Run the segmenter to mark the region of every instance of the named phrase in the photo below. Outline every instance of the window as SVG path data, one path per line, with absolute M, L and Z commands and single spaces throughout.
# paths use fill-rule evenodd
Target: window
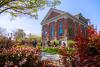
M 51 28 L 51 38 L 55 37 L 54 36 L 54 23 L 53 21 Z
M 76 22 L 75 25 L 75 33 L 77 36 L 78 32 L 78 22 Z
M 59 32 L 59 36 L 62 36 L 63 34 L 63 25 L 61 21 L 60 23 Z
M 72 28 L 72 26 L 69 26 L 68 32 L 70 37 L 72 37 L 73 33 Z
M 83 36 L 85 36 L 85 26 L 83 24 L 82 28 Z
M 73 28 L 72 29 L 73 25 L 72 27 L 72 22 L 69 22 L 68 29 L 68 35 L 69 39 L 72 39 L 74 37 Z

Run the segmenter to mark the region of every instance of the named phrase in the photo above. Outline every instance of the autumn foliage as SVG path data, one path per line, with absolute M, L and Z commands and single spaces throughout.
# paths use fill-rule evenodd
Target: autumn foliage
M 75 47 L 76 49 L 76 53 L 75 51 L 76 54 L 74 58 L 75 61 L 74 62 L 76 65 L 77 66 L 81 67 L 88 66 L 86 67 L 91 66 L 89 67 L 93 66 L 97 67 L 100 66 L 99 62 L 100 64 L 100 32 L 97 32 L 93 27 L 93 25 L 90 25 L 88 26 L 86 31 L 88 35 L 87 36 L 89 37 L 84 37 L 82 34 L 81 30 L 79 30 L 79 34 L 77 35 L 75 39 L 76 43 Z
M 87 29 L 89 42 L 89 43 L 87 44 L 92 45 L 100 47 L 100 32 L 98 32 L 94 29 L 92 25 L 88 26 L 88 31 Z

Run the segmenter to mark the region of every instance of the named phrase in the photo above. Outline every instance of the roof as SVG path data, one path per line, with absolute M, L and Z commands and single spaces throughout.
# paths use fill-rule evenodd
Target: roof
M 44 18 L 41 23 L 42 26 L 43 22 L 44 24 L 50 14 L 53 12 L 56 12 L 60 14 L 61 15 L 65 15 L 66 14 L 67 15 L 80 22 L 83 22 L 78 18 L 76 17 L 81 16 L 85 19 L 87 19 L 83 17 L 81 13 L 74 15 L 74 16 L 67 12 L 63 11 L 53 8 L 51 8 L 48 12 L 46 16 Z

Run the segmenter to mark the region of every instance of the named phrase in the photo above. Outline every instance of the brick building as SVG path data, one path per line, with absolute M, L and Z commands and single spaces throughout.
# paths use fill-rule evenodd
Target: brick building
M 80 13 L 76 15 L 72 15 L 68 13 L 57 9 L 51 8 L 45 17 L 42 21 L 41 23 L 42 27 L 42 40 L 43 42 L 46 41 L 50 40 L 51 41 L 55 39 L 59 40 L 63 40 L 61 41 L 69 39 L 74 39 L 76 35 L 80 32 L 79 29 L 81 29 L 82 34 L 85 38 L 87 35 L 86 30 L 88 23 L 88 19 L 87 19 L 84 17 L 83 17 L 81 13 Z

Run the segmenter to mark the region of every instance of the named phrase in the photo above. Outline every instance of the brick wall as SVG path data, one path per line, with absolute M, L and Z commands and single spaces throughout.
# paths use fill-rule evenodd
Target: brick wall
M 57 40 L 63 39 L 62 38 L 67 36 L 69 39 L 74 39 L 76 35 L 77 35 L 81 32 L 80 30 L 82 29 L 82 25 L 81 24 L 77 22 L 73 22 L 73 20 L 69 18 L 67 19 L 62 18 L 60 19 L 55 22 L 54 23 L 54 29 L 55 33 L 54 34 L 54 38 L 51 38 L 51 31 L 52 23 L 54 22 L 49 23 L 45 25 L 43 25 L 42 30 L 43 32 L 43 30 L 47 31 L 47 37 L 49 40 L 53 40 L 56 36 Z M 60 25 L 60 22 L 64 23 L 63 24 L 63 35 L 61 36 L 59 36 L 59 31 L 60 27 L 59 29 Z M 69 26 L 72 26 L 72 33 L 70 37 L 68 33 L 69 32 L 69 28 L 68 30 Z M 84 33 L 80 33 L 83 35 L 84 35 Z M 83 32 L 85 31 L 83 30 L 81 31 Z M 43 35 L 42 38 L 44 39 Z

